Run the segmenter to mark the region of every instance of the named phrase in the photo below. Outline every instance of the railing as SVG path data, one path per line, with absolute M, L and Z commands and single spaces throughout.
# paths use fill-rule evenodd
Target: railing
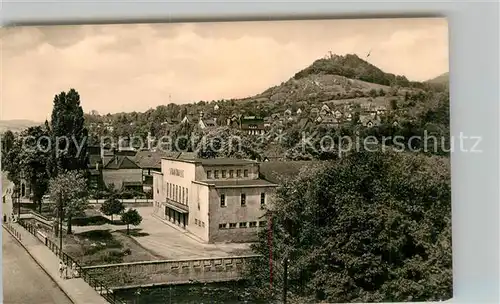
M 70 265 L 74 273 L 76 269 L 76 277 L 80 277 L 105 299 L 112 304 L 121 304 L 125 303 L 123 300 L 119 299 L 113 291 L 106 284 L 99 280 L 93 277 L 81 266 L 70 256 L 63 251 L 61 249 L 58 245 L 51 240 L 49 238 L 45 237 L 43 242 L 37 235 L 37 230 L 35 226 L 23 221 L 19 221 L 19 224 L 32 234 L 53 252 L 56 256 L 60 257 L 60 258 L 65 265 Z M 16 231 L 11 227 L 10 227 L 11 231 Z
M 11 224 L 9 223 L 4 223 L 3 226 L 14 235 L 14 237 L 18 239 L 19 240 L 21 240 L 21 234 L 13 228 Z

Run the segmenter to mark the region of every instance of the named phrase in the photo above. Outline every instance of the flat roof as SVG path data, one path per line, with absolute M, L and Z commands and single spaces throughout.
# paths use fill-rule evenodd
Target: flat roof
M 218 158 L 204 159 L 200 158 L 190 159 L 183 159 L 168 157 L 162 157 L 162 159 L 170 160 L 175 161 L 191 163 L 198 163 L 204 165 L 212 166 L 219 165 L 240 165 L 259 164 L 259 162 L 254 160 L 243 159 L 229 158 Z
M 277 187 L 278 185 L 263 179 L 254 179 L 246 180 L 242 179 L 244 180 L 203 180 L 198 182 L 205 183 L 211 185 L 213 185 L 218 188 L 227 188 L 250 187 Z

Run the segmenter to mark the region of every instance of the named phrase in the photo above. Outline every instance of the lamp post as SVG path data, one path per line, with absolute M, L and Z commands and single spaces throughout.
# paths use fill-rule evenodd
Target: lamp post
M 63 249 L 62 245 L 63 227 L 63 208 L 62 204 L 63 204 L 62 200 L 62 196 L 60 192 L 59 195 L 59 253 L 61 260 L 63 257 Z
M 287 302 L 288 283 L 288 265 L 289 261 L 288 256 L 285 256 L 284 260 L 283 261 L 283 272 L 284 270 L 283 279 L 283 304 L 286 304 Z

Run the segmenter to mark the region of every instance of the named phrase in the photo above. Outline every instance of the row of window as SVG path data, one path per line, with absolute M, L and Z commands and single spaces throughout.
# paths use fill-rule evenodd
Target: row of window
M 205 227 L 205 223 L 204 222 L 197 219 L 195 219 L 195 225 L 196 225 L 203 228 Z
M 180 203 L 186 205 L 188 205 L 188 188 L 183 187 L 170 183 L 166 183 L 166 197 L 172 200 Z
M 223 229 L 244 228 L 256 228 L 258 223 L 258 227 L 266 227 L 267 222 L 266 221 L 262 221 L 256 222 L 257 221 L 254 221 L 250 222 L 230 223 L 223 223 L 219 224 L 219 229 Z
M 223 178 L 234 178 L 235 174 L 234 170 L 222 170 L 220 171 L 222 179 Z M 214 170 L 213 173 L 213 177 L 211 169 L 206 171 L 207 177 L 207 179 L 219 179 L 219 170 Z M 242 175 L 242 170 L 238 169 L 237 171 L 236 169 L 236 177 L 241 179 Z M 243 177 L 249 177 L 249 173 L 247 169 L 243 170 Z
M 221 194 L 220 197 L 220 205 L 221 207 L 225 207 L 227 206 L 226 202 L 226 198 L 225 194 Z M 246 206 L 246 194 L 244 193 L 243 192 L 240 196 L 240 203 L 242 207 Z M 261 193 L 260 198 L 260 204 L 263 205 L 265 204 L 265 193 Z

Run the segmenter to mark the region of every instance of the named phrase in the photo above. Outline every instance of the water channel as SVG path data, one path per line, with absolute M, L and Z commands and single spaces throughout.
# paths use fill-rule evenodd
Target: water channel
M 268 302 L 261 299 L 255 299 L 247 289 L 243 281 L 237 282 L 230 282 L 199 284 L 192 284 L 168 286 L 161 286 L 148 288 L 115 290 L 116 294 L 120 299 L 125 300 L 127 304 L 152 304 L 156 303 L 161 304 L 231 304 L 247 303 L 264 304 Z

